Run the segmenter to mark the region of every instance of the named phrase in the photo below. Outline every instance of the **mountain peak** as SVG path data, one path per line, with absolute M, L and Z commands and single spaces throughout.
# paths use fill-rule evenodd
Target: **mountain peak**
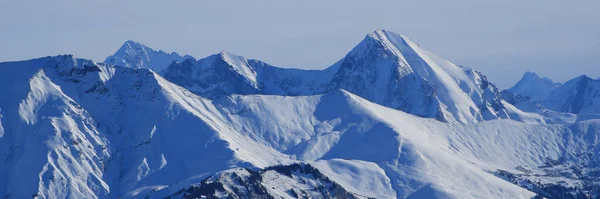
M 581 75 L 575 78 L 573 79 L 580 80 L 594 80 L 592 78 L 586 75 Z
M 378 29 L 368 34 L 367 36 L 376 38 L 383 37 L 387 37 L 387 32 L 389 32 L 389 31 L 381 29 Z
M 148 68 L 160 73 L 166 68 L 173 62 L 179 62 L 187 59 L 194 58 L 188 55 L 182 56 L 174 52 L 170 53 L 165 52 L 161 50 L 155 50 L 145 45 L 135 41 L 131 40 L 127 40 L 116 52 L 116 53 L 106 58 L 105 63 L 108 64 L 131 68 Z
M 519 95 L 527 97 L 533 101 L 537 102 L 542 101 L 552 92 L 556 89 L 562 84 L 553 82 L 552 80 L 546 77 L 540 77 L 536 72 L 526 71 L 520 81 L 512 87 L 507 90 L 515 95 Z
M 378 29 L 366 35 L 363 40 L 348 53 L 346 57 L 363 57 L 366 59 L 371 59 L 375 57 L 385 58 L 388 57 L 403 57 L 402 54 L 401 49 L 405 49 L 410 48 L 404 37 L 400 35 L 386 30 Z
M 128 40 L 123 44 L 134 45 L 144 45 L 140 43 L 132 40 Z
M 155 51 L 155 50 L 141 43 L 132 40 L 128 40 L 123 43 L 123 44 L 115 54 L 125 55 L 126 54 L 136 52 L 143 52 L 147 57 L 147 51 Z
M 369 37 L 380 38 L 397 37 L 404 37 L 404 36 L 394 32 L 382 29 L 378 29 L 372 32 L 367 35 Z
M 121 47 L 122 48 L 127 47 L 138 46 L 142 46 L 146 47 L 145 45 L 139 42 L 138 42 L 131 40 L 126 40 Z
M 538 75 L 537 73 L 529 71 L 525 72 L 522 78 L 523 79 L 541 79 Z
M 368 34 L 365 39 L 372 39 L 375 41 L 383 43 L 385 45 L 389 45 L 391 42 L 391 45 L 397 45 L 397 43 L 409 43 L 414 44 L 418 46 L 418 45 L 407 37 L 403 35 L 390 31 L 382 29 L 378 29 Z
M 468 123 L 480 120 L 502 117 L 506 117 L 502 111 L 502 106 L 495 87 L 489 83 L 483 75 L 471 69 L 461 67 L 429 52 L 406 37 L 390 31 L 379 29 L 370 33 L 355 47 L 348 53 L 340 63 L 339 69 L 333 80 L 337 86 L 374 102 L 399 109 L 420 116 L 437 118 L 441 120 L 451 120 L 462 123 Z M 383 98 L 379 96 L 392 96 L 399 95 L 405 98 L 393 97 Z M 377 91 L 372 91 L 367 88 L 377 88 Z M 492 103 L 494 107 L 486 107 Z

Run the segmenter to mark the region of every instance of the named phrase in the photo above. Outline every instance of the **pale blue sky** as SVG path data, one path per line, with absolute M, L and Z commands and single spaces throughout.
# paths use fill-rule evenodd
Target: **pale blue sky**
M 300 1 L 264 0 L 240 1 L 216 0 L 111 0 L 98 1 L 80 0 L 32 1 L 2 0 L 0 4 L 0 61 L 19 60 L 58 54 L 74 54 L 79 57 L 102 61 L 128 39 L 138 41 L 154 48 L 188 54 L 200 58 L 223 50 L 250 58 L 260 59 L 276 66 L 317 69 L 325 68 L 341 58 L 368 33 L 376 29 L 385 29 L 405 35 L 430 51 L 455 63 L 481 71 L 500 87 L 505 88 L 516 82 L 528 69 L 561 82 L 584 73 L 594 78 L 600 76 L 600 64 L 596 61 L 600 54 L 600 1 L 596 0 L 511 0 L 501 1 L 459 0 L 451 1 L 441 0 L 379 1 L 306 0 Z

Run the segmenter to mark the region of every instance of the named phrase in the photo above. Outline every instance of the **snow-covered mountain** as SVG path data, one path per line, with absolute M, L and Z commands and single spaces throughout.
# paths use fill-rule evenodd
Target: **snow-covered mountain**
M 104 63 L 112 65 L 116 65 L 131 68 L 148 68 L 160 73 L 169 65 L 173 62 L 177 62 L 182 61 L 186 59 L 195 59 L 189 55 L 182 56 L 174 52 L 170 53 L 167 53 L 163 51 L 153 49 L 137 42 L 129 40 L 124 43 L 118 50 L 116 53 L 106 58 Z
M 521 80 L 514 86 L 502 92 L 503 98 L 521 110 L 528 112 L 546 113 L 553 112 L 554 115 L 564 113 L 588 115 L 600 114 L 600 80 L 593 79 L 584 75 L 573 79 L 563 84 L 553 82 L 547 78 L 542 78 L 531 72 L 527 72 Z
M 162 73 L 144 68 L 115 66 L 66 55 L 0 64 L 0 198 L 184 198 L 201 196 L 223 198 L 272 198 L 334 198 L 531 198 L 538 195 L 550 198 L 599 198 L 600 142 L 600 120 L 594 117 L 584 117 L 547 124 L 547 115 L 525 112 L 500 99 L 497 89 L 478 72 L 452 64 L 426 52 L 405 37 L 385 31 L 375 31 L 336 64 L 324 70 L 305 70 L 277 68 L 256 60 L 249 60 L 224 52 L 201 60 L 188 59 L 173 63 Z M 572 95 L 594 100 L 596 81 L 570 81 L 553 92 L 582 91 Z M 574 104 L 575 100 L 566 100 L 563 104 Z M 593 100 L 582 103 L 588 108 Z
M 545 100 L 549 94 L 555 90 L 563 84 L 559 83 L 554 83 L 551 79 L 544 77 L 539 77 L 536 73 L 532 72 L 526 72 L 520 81 L 515 85 L 507 90 L 515 95 L 519 95 L 523 97 L 527 97 L 531 101 L 536 102 L 540 102 Z
M 252 152 L 252 148 L 263 153 L 275 153 L 255 161 L 254 165 L 262 166 L 276 163 L 275 158 L 282 155 L 269 148 L 235 136 L 228 137 L 217 132 L 231 132 L 230 128 L 215 120 L 210 112 L 219 112 L 210 102 L 195 96 L 146 69 L 134 69 L 101 65 L 67 56 L 60 56 L 37 59 L 29 61 L 4 63 L 0 65 L 2 83 L 0 90 L 3 95 L 0 101 L 3 131 L 0 137 L 0 192 L 4 197 L 21 198 L 36 195 L 42 198 L 110 198 L 133 195 L 138 192 L 180 182 L 207 173 L 217 172 L 235 165 L 245 167 L 249 165 L 235 149 L 244 147 L 244 153 L 257 154 Z M 230 138 L 231 142 L 223 141 Z
M 596 80 L 584 75 L 568 81 L 563 85 L 552 92 L 548 96 L 543 102 L 543 106 L 549 109 L 557 111 L 579 114 L 600 114 L 600 80 Z
M 374 102 L 419 116 L 454 122 L 467 123 L 500 118 L 509 118 L 511 113 L 503 104 L 498 89 L 479 72 L 453 64 L 424 50 L 417 44 L 405 37 L 388 31 L 378 30 L 369 34 L 342 59 L 332 66 L 323 70 L 303 70 L 278 68 L 257 60 L 248 60 L 242 57 L 223 52 L 197 61 L 189 60 L 172 64 L 165 72 L 165 78 L 201 96 L 214 99 L 233 94 L 260 94 L 293 96 L 321 94 L 339 89 L 343 89 Z

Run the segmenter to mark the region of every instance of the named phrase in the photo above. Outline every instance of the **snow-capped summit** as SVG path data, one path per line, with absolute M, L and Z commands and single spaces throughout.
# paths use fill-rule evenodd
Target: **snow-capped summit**
M 147 68 L 160 73 L 166 68 L 173 62 L 178 62 L 182 61 L 186 59 L 193 59 L 193 57 L 189 55 L 182 56 L 174 52 L 170 53 L 165 52 L 160 50 L 155 50 L 147 46 L 140 43 L 133 41 L 129 40 L 124 43 L 114 55 L 107 57 L 104 63 L 108 64 L 121 66 L 131 68 Z
M 562 85 L 563 84 L 553 82 L 552 80 L 546 77 L 539 77 L 536 73 L 527 71 L 523 76 L 521 80 L 515 85 L 507 90 L 515 95 L 520 95 L 524 97 L 528 97 L 530 101 L 536 102 L 540 102 L 544 100 L 550 93 Z
M 585 114 L 600 113 L 600 80 L 596 80 L 584 75 L 578 77 L 568 81 L 563 85 L 559 87 L 549 94 L 542 104 L 547 108 L 556 111 L 573 113 L 578 114 Z
M 378 103 L 405 111 L 420 116 L 433 117 L 465 123 L 496 118 L 504 118 L 508 117 L 501 102 L 498 90 L 494 85 L 488 82 L 486 77 L 480 73 L 469 68 L 459 66 L 441 58 L 423 49 L 417 44 L 406 37 L 386 30 L 377 30 L 369 34 L 342 60 L 338 72 L 334 78 L 334 82 L 339 87 Z
M 407 61 L 400 50 L 409 48 L 401 35 L 396 35 L 392 38 L 388 37 L 388 32 L 383 30 L 378 30 L 369 34 L 340 61 L 338 69 L 333 78 L 329 86 L 333 88 L 341 88 L 377 103 L 405 111 L 419 116 L 445 119 L 441 111 L 438 98 L 432 85 L 420 75 L 416 74 Z M 397 46 L 394 44 L 401 44 Z

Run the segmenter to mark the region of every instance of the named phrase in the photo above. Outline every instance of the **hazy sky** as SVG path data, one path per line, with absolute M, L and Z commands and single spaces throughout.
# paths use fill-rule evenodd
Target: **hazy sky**
M 594 77 L 600 77 L 600 64 L 596 61 L 600 56 L 600 0 L 515 0 L 493 1 L 471 0 L 414 0 L 408 1 L 350 0 L 305 0 L 301 1 L 267 0 L 236 1 L 220 0 L 41 0 L 1 0 L 0 5 L 0 61 L 19 60 L 58 54 L 70 54 L 99 61 L 116 51 L 123 42 L 130 39 L 143 43 L 153 48 L 193 55 L 198 59 L 223 50 L 250 58 L 256 58 L 277 66 L 284 67 L 319 69 L 327 67 L 340 59 L 367 34 L 376 29 L 385 29 L 407 36 L 428 50 L 455 63 L 481 71 L 500 87 L 505 88 L 516 82 L 526 70 L 530 70 L 558 81 L 564 81 L 582 74 Z

